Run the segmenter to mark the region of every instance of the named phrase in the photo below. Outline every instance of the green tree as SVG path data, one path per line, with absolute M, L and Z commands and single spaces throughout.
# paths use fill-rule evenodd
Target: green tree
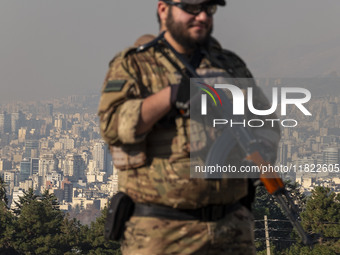
M 257 240 L 256 244 L 258 252 L 265 252 L 266 247 L 265 246 L 264 217 L 264 215 L 267 215 L 268 221 L 269 233 L 271 240 L 271 246 L 275 248 L 273 254 L 278 254 L 283 251 L 290 247 L 294 241 L 294 238 L 296 235 L 293 230 L 293 227 L 281 209 L 279 205 L 273 196 L 268 193 L 264 186 L 258 186 L 256 192 L 255 202 L 253 206 L 253 211 L 254 217 L 256 221 L 255 226 L 255 239 Z M 297 206 L 298 211 L 301 212 L 305 208 L 306 204 L 306 197 L 299 190 L 297 183 L 293 183 L 289 182 L 285 182 L 285 186 L 290 195 Z
M 15 250 L 11 247 L 11 234 L 15 231 L 13 227 L 14 216 L 11 213 L 7 205 L 8 203 L 6 195 L 6 190 L 5 185 L 3 181 L 0 176 L 0 254 L 13 254 L 11 255 L 17 254 Z
M 340 254 L 340 195 L 333 192 L 328 188 L 320 187 L 316 187 L 312 192 L 312 196 L 308 198 L 305 209 L 301 214 L 302 224 L 306 231 L 314 237 L 318 239 L 318 244 L 314 245 L 312 249 L 305 247 L 298 243 L 287 249 L 287 255 L 331 255 Z
M 61 211 L 59 209 L 59 204 L 55 195 L 54 194 L 50 194 L 48 190 L 45 190 L 41 196 L 41 201 L 45 204 L 51 206 L 52 206 L 52 207 L 54 211 L 59 211 L 57 212 Z
M 106 241 L 104 237 L 104 228 L 107 212 L 107 208 L 104 208 L 100 217 L 97 218 L 95 222 L 92 222 L 90 228 L 88 229 L 87 236 L 87 241 L 89 246 L 87 252 L 92 255 L 97 255 L 112 254 L 117 255 L 121 254 L 119 248 L 120 247 L 119 243 L 112 241 Z
M 8 205 L 8 200 L 6 194 L 6 184 L 1 177 L 0 175 L 0 201 L 2 201 L 7 207 Z
M 107 209 L 103 210 L 102 214 L 90 227 L 81 225 L 79 221 L 74 218 L 69 218 L 60 210 L 55 196 L 46 191 L 41 195 L 34 194 L 33 190 L 24 191 L 24 196 L 19 198 L 15 212 L 13 213 L 6 207 L 4 202 L 0 200 L 0 254 L 9 254 L 13 255 L 20 254 L 30 254 L 34 255 L 45 254 L 57 255 L 90 254 L 120 254 L 119 243 L 104 240 L 104 226 Z
M 89 247 L 86 242 L 86 235 L 88 230 L 87 226 L 82 226 L 79 221 L 74 218 L 70 219 L 68 217 L 64 217 L 64 219 L 61 226 L 61 233 L 59 236 L 59 248 L 65 255 L 76 254 L 86 254 L 86 249 Z
M 302 214 L 303 225 L 308 232 L 319 234 L 327 239 L 327 237 L 334 238 L 340 238 L 340 194 L 332 193 L 329 188 L 320 187 L 316 187 L 312 192 L 311 198 L 307 201 L 306 210 Z
M 38 198 L 38 195 L 35 194 L 32 188 L 31 188 L 26 192 L 27 191 L 23 191 L 24 195 L 23 196 L 19 196 L 19 201 L 14 201 L 15 203 L 16 208 L 13 209 L 13 211 L 16 215 L 20 215 L 21 213 L 22 207 L 33 202 L 34 201 Z
M 35 254 L 62 254 L 59 250 L 59 242 L 58 238 L 61 232 L 60 227 L 62 225 L 63 217 L 62 212 L 54 207 L 51 200 L 42 196 L 40 200 L 31 190 L 21 198 L 18 204 L 19 211 L 17 209 L 18 216 L 14 223 L 16 231 L 13 237 L 13 247 L 18 251 L 22 253 Z
M 311 248 L 304 246 L 303 246 L 300 244 L 296 244 L 292 246 L 284 253 L 282 254 L 289 255 L 336 255 L 340 253 L 335 252 L 333 248 L 327 246 L 321 245 L 316 245 Z

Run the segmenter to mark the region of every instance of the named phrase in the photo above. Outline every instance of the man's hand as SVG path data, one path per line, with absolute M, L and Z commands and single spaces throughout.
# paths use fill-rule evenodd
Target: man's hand
M 145 99 L 142 105 L 140 118 L 136 128 L 136 135 L 144 134 L 144 133 L 149 131 L 155 123 L 168 113 L 171 109 L 170 99 L 169 101 L 171 90 L 169 86 L 150 96 Z
M 156 93 L 146 98 L 143 103 L 142 106 L 140 119 L 136 129 L 136 135 L 142 134 L 150 130 L 154 124 L 170 111 L 172 107 L 176 108 L 183 116 L 189 116 L 190 88 L 190 78 L 182 76 L 183 77 L 178 85 L 171 85 Z

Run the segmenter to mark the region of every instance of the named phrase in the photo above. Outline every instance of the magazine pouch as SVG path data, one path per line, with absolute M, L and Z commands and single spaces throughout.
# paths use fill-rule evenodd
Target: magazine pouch
M 129 220 L 134 210 L 134 203 L 132 199 L 126 194 L 122 192 L 119 192 L 111 198 L 107 214 L 105 225 L 105 230 L 104 235 L 106 240 L 110 240 L 119 241 L 122 237 L 125 230 L 125 222 Z

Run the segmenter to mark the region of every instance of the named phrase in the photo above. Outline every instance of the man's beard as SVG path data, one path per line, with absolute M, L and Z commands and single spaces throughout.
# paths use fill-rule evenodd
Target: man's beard
M 190 33 L 189 35 L 188 30 L 193 24 L 194 23 L 185 24 L 178 22 L 174 21 L 172 13 L 172 8 L 170 8 L 169 11 L 168 16 L 166 20 L 166 25 L 167 29 L 170 33 L 176 42 L 183 46 L 184 48 L 188 49 L 192 49 L 197 47 L 206 45 L 212 32 L 212 26 L 207 32 L 205 36 L 205 37 L 197 39 L 190 37 Z

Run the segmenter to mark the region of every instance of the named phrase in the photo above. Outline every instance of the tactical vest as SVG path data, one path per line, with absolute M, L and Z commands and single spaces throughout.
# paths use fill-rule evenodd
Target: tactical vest
M 246 179 L 224 179 L 220 180 L 190 179 L 189 165 L 190 145 L 189 136 L 192 131 L 191 138 L 199 140 L 203 147 L 205 136 L 203 131 L 198 128 L 190 131 L 190 119 L 177 116 L 167 116 L 157 123 L 147 135 L 143 141 L 137 144 L 130 144 L 115 143 L 111 148 L 114 164 L 119 170 L 119 190 L 124 192 L 131 196 L 135 202 L 161 204 L 184 209 L 194 209 L 213 204 L 233 204 L 248 194 L 248 183 Z M 142 52 L 137 53 L 135 47 L 126 52 L 124 58 L 130 58 L 129 62 L 135 64 L 139 70 L 137 84 L 139 85 L 135 96 L 144 98 L 172 84 L 180 83 L 181 76 L 178 71 L 159 50 L 160 46 L 173 59 L 180 68 L 185 68 L 169 50 L 159 45 Z M 207 51 L 208 55 L 204 57 L 200 65 L 196 70 L 199 75 L 208 75 L 221 74 L 227 77 L 241 77 L 250 78 L 251 75 L 243 61 L 233 53 L 222 49 L 216 40 L 212 39 L 211 43 Z M 240 163 L 244 156 L 239 148 L 235 147 L 229 158 L 229 162 Z

